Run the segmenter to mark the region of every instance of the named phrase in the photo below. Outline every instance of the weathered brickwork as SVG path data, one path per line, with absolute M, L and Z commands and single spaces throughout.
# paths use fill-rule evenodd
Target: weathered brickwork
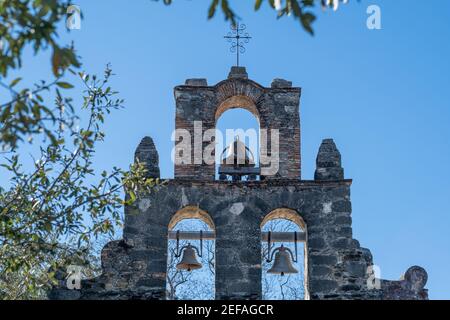
M 125 224 L 123 240 L 108 243 L 102 251 L 102 273 L 97 279 L 82 281 L 82 289 L 73 291 L 65 289 L 64 276 L 60 277 L 60 284 L 49 293 L 51 299 L 164 299 L 166 286 L 167 250 L 167 235 L 176 213 L 184 212 L 181 218 L 189 215 L 191 206 L 198 208 L 199 216 L 208 216 L 208 223 L 216 231 L 216 299 L 260 299 L 262 295 L 261 244 L 261 225 L 268 215 L 280 209 L 295 213 L 304 224 L 307 235 L 305 260 L 307 268 L 305 272 L 307 297 L 311 299 L 427 299 L 426 281 L 427 277 L 425 270 L 419 267 L 412 267 L 405 274 L 404 278 L 398 281 L 379 280 L 374 277 L 372 256 L 369 250 L 360 246 L 359 242 L 353 238 L 352 229 L 350 190 L 352 180 L 345 179 L 341 161 L 341 155 L 332 139 L 325 139 L 320 146 L 316 161 L 315 181 L 300 180 L 300 134 L 298 105 L 300 94 L 300 88 L 292 88 L 290 82 L 278 79 L 273 82 L 271 88 L 265 88 L 248 79 L 244 69 L 236 69 L 231 72 L 229 79 L 212 87 L 207 86 L 206 80 L 196 79 L 188 80 L 186 85 L 175 88 L 177 128 L 193 129 L 193 121 L 202 120 L 205 128 L 214 128 L 218 115 L 237 102 L 258 116 L 262 127 L 281 128 L 281 139 L 288 139 L 280 149 L 281 162 L 280 175 L 257 181 L 214 181 L 214 166 L 200 165 L 176 165 L 175 178 L 155 188 L 148 194 L 141 195 L 133 205 L 125 207 Z M 136 157 L 147 165 L 150 177 L 159 177 L 158 155 L 151 138 L 144 138 L 136 152 Z
M 242 108 L 247 110 L 258 118 L 261 129 L 279 129 L 280 142 L 279 153 L 279 170 L 276 175 L 266 176 L 267 179 L 277 179 L 282 178 L 299 179 L 301 162 L 300 155 L 300 123 L 299 112 L 300 88 L 294 88 L 290 82 L 281 80 L 275 80 L 270 88 L 266 88 L 247 78 L 244 68 L 234 68 L 227 79 L 213 86 L 207 86 L 205 79 L 189 79 L 185 85 L 176 87 L 174 91 L 176 103 L 176 129 L 185 129 L 190 133 L 192 145 L 194 141 L 194 121 L 202 121 L 202 135 L 206 130 L 214 129 L 218 118 L 226 111 L 232 108 Z M 215 165 L 199 164 L 185 164 L 175 165 L 175 179 L 210 180 L 215 180 Z M 271 144 L 269 132 L 268 137 L 268 149 L 270 153 Z M 192 148 L 190 158 L 195 159 L 194 148 Z M 203 148 L 209 143 L 204 142 Z

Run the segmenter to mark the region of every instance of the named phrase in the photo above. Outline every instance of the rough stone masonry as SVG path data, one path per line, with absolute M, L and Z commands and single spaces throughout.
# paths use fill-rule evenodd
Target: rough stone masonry
M 305 277 L 306 297 L 310 299 L 429 299 L 426 288 L 427 274 L 423 268 L 416 266 L 410 267 L 398 282 L 374 278 L 372 256 L 369 249 L 363 248 L 352 235 L 352 227 L 350 191 L 352 180 L 344 178 L 344 171 L 341 164 L 341 155 L 332 139 L 324 139 L 317 155 L 314 181 L 301 180 L 300 133 L 299 103 L 302 89 L 293 87 L 290 81 L 275 79 L 269 89 L 249 79 L 244 67 L 233 67 L 227 80 L 210 87 L 205 79 L 189 79 L 185 84 L 175 88 L 176 112 L 176 127 L 192 131 L 195 121 L 203 121 L 203 130 L 214 128 L 220 115 L 229 109 L 239 107 L 250 111 L 258 118 L 261 128 L 276 128 L 280 129 L 279 172 L 272 176 L 261 176 L 258 181 L 216 181 L 215 165 L 197 164 L 175 164 L 175 178 L 157 187 L 149 194 L 141 195 L 134 205 L 125 207 L 125 225 L 122 240 L 110 242 L 101 250 L 102 274 L 94 279 L 82 280 L 80 290 L 67 290 L 64 272 L 58 273 L 59 284 L 49 292 L 50 299 L 165 299 L 168 232 L 173 224 L 183 218 L 202 218 L 214 229 L 216 234 L 216 299 L 260 299 L 262 294 L 261 247 L 261 224 L 268 216 L 301 219 L 307 234 L 305 261 Z M 159 178 L 159 157 L 152 139 L 146 136 L 137 147 L 135 158 L 147 165 L 149 177 Z

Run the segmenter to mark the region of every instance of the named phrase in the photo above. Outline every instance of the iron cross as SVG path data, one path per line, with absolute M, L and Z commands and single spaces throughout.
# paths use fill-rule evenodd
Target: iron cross
M 245 53 L 246 49 L 245 50 L 244 44 L 249 43 L 249 42 L 251 38 L 247 32 L 245 32 L 246 26 L 245 24 L 241 24 L 237 23 L 231 25 L 231 32 L 229 32 L 227 36 L 223 37 L 228 40 L 231 44 L 231 46 L 230 50 L 232 53 L 236 53 L 237 61 L 237 66 L 239 66 L 240 58 L 240 54 L 241 54 Z

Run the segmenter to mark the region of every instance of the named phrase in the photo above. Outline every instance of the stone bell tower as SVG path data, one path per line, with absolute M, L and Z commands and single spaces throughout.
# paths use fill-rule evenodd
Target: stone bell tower
M 332 139 L 324 139 L 317 154 L 314 180 L 301 180 L 300 125 L 299 104 L 302 89 L 285 80 L 275 79 L 268 88 L 249 79 L 244 67 L 233 67 L 228 78 L 214 85 L 208 85 L 207 79 L 190 79 L 174 89 L 176 110 L 175 159 L 175 177 L 156 187 L 152 192 L 140 196 L 134 204 L 125 208 L 125 225 L 122 239 L 108 243 L 101 252 L 103 274 L 94 279 L 83 280 L 80 290 L 70 291 L 64 287 L 64 280 L 50 292 L 50 299 L 165 299 L 166 285 L 168 237 L 175 223 L 188 218 L 200 218 L 211 228 L 215 243 L 215 299 L 262 299 L 261 226 L 270 219 L 281 218 L 292 221 L 301 226 L 304 232 L 298 240 L 305 242 L 305 296 L 310 299 L 427 299 L 427 274 L 422 267 L 410 267 L 402 279 L 394 282 L 375 278 L 371 252 L 353 238 L 350 191 L 352 180 L 345 178 L 339 150 Z M 258 118 L 261 130 L 267 129 L 266 147 L 261 147 L 260 153 L 267 161 L 261 164 L 260 178 L 247 180 L 217 180 L 215 163 L 206 163 L 204 156 L 215 136 L 208 136 L 208 130 L 214 129 L 221 114 L 232 108 L 244 108 Z M 146 165 L 149 177 L 160 178 L 158 153 L 151 138 L 147 137 L 140 142 L 134 157 Z
M 191 153 L 187 158 L 193 159 L 190 164 L 180 162 L 175 165 L 175 179 L 204 180 L 214 181 L 215 177 L 215 165 L 202 163 L 201 158 L 204 150 L 193 140 L 196 136 L 203 137 L 208 130 L 214 129 L 217 121 L 224 112 L 233 108 L 243 108 L 252 113 L 259 121 L 261 130 L 267 133 L 267 145 L 271 146 L 271 139 L 275 130 L 279 136 L 279 145 L 277 150 L 262 150 L 262 156 L 272 157 L 276 156 L 278 169 L 275 175 L 266 175 L 262 169 L 263 177 L 270 179 L 284 178 L 289 179 L 299 179 L 301 166 L 300 153 L 300 127 L 299 104 L 301 89 L 296 87 L 292 87 L 292 83 L 288 81 L 277 79 L 273 81 L 271 87 L 266 88 L 249 79 L 245 68 L 233 66 L 227 79 L 213 86 L 208 86 L 206 79 L 188 79 L 184 85 L 175 87 L 176 113 L 176 130 L 190 132 L 192 146 Z M 196 124 L 201 125 L 199 134 L 195 134 Z M 277 156 L 271 152 L 278 152 Z M 180 150 L 176 149 L 176 155 Z M 184 148 L 184 144 L 179 144 Z

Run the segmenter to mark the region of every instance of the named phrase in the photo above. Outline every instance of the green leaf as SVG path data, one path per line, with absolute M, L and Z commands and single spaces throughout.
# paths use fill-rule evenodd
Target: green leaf
M 219 0 L 213 0 L 213 1 L 210 6 L 208 12 L 208 19 L 210 19 L 215 16 L 216 9 L 219 3 Z
M 61 88 L 66 89 L 70 89 L 74 87 L 72 84 L 65 82 L 57 82 L 56 85 Z
M 300 19 L 303 27 L 306 31 L 312 35 L 314 35 L 314 31 L 312 28 L 312 24 L 316 19 L 315 15 L 314 15 L 310 13 L 303 13 Z
M 258 11 L 260 8 L 262 4 L 262 0 L 256 0 L 255 5 L 255 11 Z
M 56 77 L 59 76 L 60 72 L 61 60 L 61 52 L 59 48 L 55 46 L 54 47 L 52 58 L 52 69 L 53 73 Z
M 10 83 L 9 87 L 10 85 L 10 88 L 14 87 L 17 83 L 19 83 L 22 79 L 23 78 L 19 77 L 15 79 Z
M 296 0 L 294 0 L 290 2 L 292 6 L 292 10 L 293 10 L 295 16 L 300 17 L 302 16 L 302 10 L 300 6 Z
M 135 195 L 134 191 L 130 190 L 129 195 L 130 195 L 130 199 L 132 203 L 136 200 L 136 193 Z

